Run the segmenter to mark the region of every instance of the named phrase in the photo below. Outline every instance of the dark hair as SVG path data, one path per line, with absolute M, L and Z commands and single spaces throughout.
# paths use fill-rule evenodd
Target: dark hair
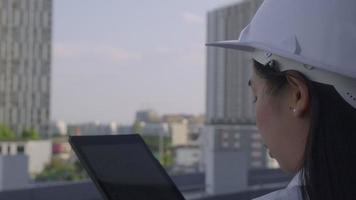
M 347 103 L 338 93 L 333 86 L 319 83 L 309 80 L 303 76 L 308 87 L 310 99 L 310 108 L 311 124 L 305 148 L 303 163 L 301 171 L 301 182 L 304 183 L 301 189 L 301 193 L 304 200 L 333 200 L 340 199 L 345 200 L 352 199 L 356 199 L 356 109 Z M 278 68 L 278 63 L 271 65 L 265 66 L 254 60 L 254 67 L 257 75 L 266 80 L 268 85 L 273 92 L 272 95 L 277 93 L 288 84 L 286 77 L 286 72 L 280 72 Z

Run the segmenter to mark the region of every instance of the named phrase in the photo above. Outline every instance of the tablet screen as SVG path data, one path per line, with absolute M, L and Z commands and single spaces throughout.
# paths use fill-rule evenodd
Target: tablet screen
M 130 144 L 120 144 L 80 145 L 79 149 L 80 149 L 82 155 L 94 173 L 98 183 L 109 198 L 109 199 L 128 200 L 181 200 L 183 199 L 175 187 L 161 170 L 161 169 L 155 162 L 143 144 L 138 144 L 132 143 Z

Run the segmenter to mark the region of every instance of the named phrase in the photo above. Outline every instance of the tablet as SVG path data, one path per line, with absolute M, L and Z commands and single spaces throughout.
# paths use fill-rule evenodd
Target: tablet
M 94 136 L 70 136 L 69 141 L 79 160 L 102 195 L 107 200 L 184 200 L 184 198 L 157 159 L 153 156 L 151 152 L 140 136 L 136 134 L 130 135 L 116 135 Z

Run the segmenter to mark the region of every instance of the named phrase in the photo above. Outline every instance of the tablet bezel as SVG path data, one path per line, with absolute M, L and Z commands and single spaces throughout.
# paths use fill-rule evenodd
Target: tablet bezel
M 140 135 L 136 134 L 130 134 L 128 135 L 100 135 L 92 136 L 69 136 L 69 142 L 78 158 L 80 162 L 87 172 L 89 176 L 102 195 L 106 200 L 111 200 L 108 195 L 105 189 L 99 182 L 97 178 L 97 175 L 93 169 L 90 165 L 85 155 L 81 150 L 80 146 L 83 145 L 87 146 L 88 145 L 105 145 L 105 144 L 109 145 L 132 144 L 137 144 L 142 146 L 153 163 L 164 177 L 170 185 L 173 190 L 178 196 L 182 200 L 186 200 L 161 164 L 159 162 L 154 156 Z

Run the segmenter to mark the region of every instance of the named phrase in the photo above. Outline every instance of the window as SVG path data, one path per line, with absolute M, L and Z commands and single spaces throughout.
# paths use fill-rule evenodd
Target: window
M 257 139 L 255 140 L 260 139 L 261 139 L 261 135 L 257 133 L 255 133 L 251 135 L 252 139 Z
M 239 142 L 235 142 L 234 145 L 235 148 L 240 148 L 241 146 Z
M 13 16 L 13 22 L 14 26 L 20 26 L 21 20 L 21 14 L 19 10 L 14 10 L 13 13 L 14 11 Z M 18 40 L 17 37 L 16 40 Z
M 251 164 L 251 166 L 256 168 L 261 167 L 262 167 L 262 162 L 258 161 L 253 161 Z
M 228 139 L 229 137 L 229 133 L 225 132 L 223 133 L 222 134 L 222 138 L 224 139 Z
M 11 154 L 11 146 L 8 146 L 7 151 L 8 149 L 8 154 Z
M 257 149 L 262 148 L 262 143 L 258 142 L 253 142 L 251 145 L 252 148 Z
M 13 2 L 12 6 L 13 10 L 19 9 L 20 7 L 20 1 L 18 0 L 13 0 L 12 4 Z
M 229 147 L 229 143 L 227 142 L 223 142 L 222 145 L 223 148 L 228 148 Z
M 19 145 L 18 147 L 17 145 L 17 154 L 24 154 L 24 146 L 23 145 Z
M 251 154 L 251 156 L 256 158 L 257 157 L 261 157 L 262 156 L 262 152 L 258 151 L 253 151 Z

